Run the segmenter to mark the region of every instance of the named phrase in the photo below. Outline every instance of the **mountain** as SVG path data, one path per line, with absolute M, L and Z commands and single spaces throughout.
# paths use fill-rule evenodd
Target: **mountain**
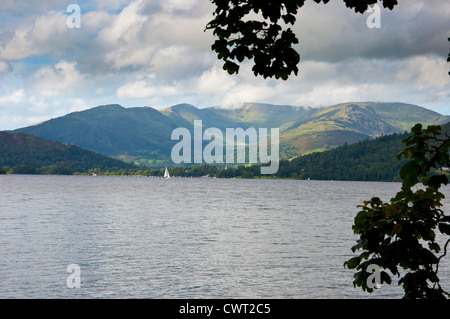
M 291 158 L 304 154 L 331 149 L 344 144 L 349 144 L 387 134 L 409 131 L 412 126 L 419 122 L 425 125 L 450 122 L 450 117 L 441 115 L 430 110 L 414 105 L 399 103 L 356 102 L 339 104 L 328 107 L 316 108 L 297 106 L 264 104 L 260 103 L 245 103 L 240 107 L 232 109 L 223 108 L 219 106 L 199 109 L 189 104 L 180 104 L 160 110 L 149 107 L 125 108 L 119 105 L 105 105 L 79 112 L 76 112 L 35 125 L 13 131 L 35 135 L 46 139 L 72 144 L 110 156 L 125 158 L 131 160 L 146 159 L 169 161 L 172 148 L 178 141 L 171 141 L 171 133 L 175 128 L 184 127 L 192 131 L 194 120 L 202 120 L 203 128 L 216 127 L 224 132 L 225 128 L 247 127 L 264 128 L 280 128 L 280 153 L 283 158 Z
M 170 138 L 171 131 L 179 125 L 153 108 L 147 107 L 125 108 L 119 105 L 104 105 L 80 112 L 76 112 L 35 125 L 12 131 L 35 135 L 50 140 L 74 144 L 86 149 L 95 151 L 109 156 L 126 155 L 138 155 L 151 158 L 169 158 L 172 145 Z
M 310 118 L 310 117 L 318 110 L 310 107 L 298 107 L 286 105 L 275 105 L 259 103 L 244 103 L 241 107 L 233 109 L 226 109 L 218 107 L 210 108 L 214 113 L 230 119 L 232 123 L 239 123 L 242 127 L 269 128 L 280 128 L 280 131 L 284 131 L 284 127 L 291 125 L 290 124 Z
M 160 110 L 161 113 L 167 116 L 177 123 L 181 127 L 192 127 L 193 120 L 202 120 L 203 127 L 216 127 L 223 130 L 227 128 L 241 127 L 245 129 L 249 127 L 279 128 L 293 122 L 303 120 L 309 118 L 317 109 L 284 105 L 275 105 L 259 103 L 244 103 L 238 108 L 229 109 L 216 106 L 214 107 L 199 109 L 189 104 L 180 104 Z
M 184 127 L 189 129 L 193 129 L 193 124 L 195 120 L 202 120 L 202 125 L 205 127 L 216 127 L 221 129 L 225 129 L 227 127 L 234 127 L 236 122 L 229 118 L 219 113 L 215 112 L 215 109 L 209 108 L 199 109 L 189 104 L 179 104 L 174 106 L 160 110 L 160 113 L 166 116 L 176 123 L 178 127 Z
M 16 173 L 30 173 L 45 172 L 59 174 L 70 174 L 76 172 L 84 173 L 91 169 L 99 169 L 104 170 L 133 168 L 134 166 L 119 160 L 110 158 L 95 152 L 86 150 L 74 145 L 61 143 L 53 141 L 49 141 L 42 138 L 22 133 L 16 133 L 12 134 L 0 131 L 0 168 L 8 166 L 12 168 Z
M 340 145 L 349 144 L 387 134 L 409 131 L 417 122 L 424 125 L 435 124 L 443 124 L 450 121 L 450 117 L 441 115 L 433 111 L 414 105 L 399 103 L 386 103 L 366 102 L 364 103 L 344 103 L 322 109 L 315 113 L 308 119 L 293 124 L 284 131 L 280 138 L 284 148 L 286 157 L 295 157 L 298 153 L 303 154 L 335 148 Z

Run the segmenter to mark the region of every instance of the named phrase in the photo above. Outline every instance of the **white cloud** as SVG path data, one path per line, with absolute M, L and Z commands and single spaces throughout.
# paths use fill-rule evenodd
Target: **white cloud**
M 406 61 L 405 66 L 397 74 L 397 79 L 401 81 L 411 81 L 421 88 L 435 87 L 440 89 L 449 84 L 448 67 L 447 61 L 436 56 L 418 56 L 420 57 L 415 57 Z
M 269 98 L 274 95 L 274 90 L 269 87 L 263 86 L 258 86 L 250 84 L 243 84 L 238 86 L 237 86 L 232 90 L 223 96 L 223 97 L 219 103 L 224 107 L 234 107 L 246 102 L 251 102 L 255 101 L 257 102 L 261 101 L 265 101 Z
M 146 98 L 154 96 L 158 96 L 162 97 L 175 95 L 179 93 L 179 89 L 175 86 L 170 86 L 166 85 L 158 86 L 153 85 L 147 81 L 143 80 L 140 80 L 135 82 L 126 84 L 120 87 L 117 91 L 117 97 L 120 99 L 133 99 Z
M 132 2 L 117 15 L 108 21 L 98 34 L 97 43 L 104 56 L 104 63 L 115 70 L 121 70 L 130 67 L 136 69 L 150 66 L 161 76 L 173 75 L 175 69 L 179 73 L 183 70 L 187 72 L 202 65 L 205 59 L 205 53 L 211 55 L 210 46 L 212 42 L 211 33 L 204 32 L 204 28 L 208 20 L 206 16 L 197 17 L 205 10 L 203 2 L 195 1 L 194 8 L 199 8 L 191 15 L 184 15 L 168 9 L 172 4 L 161 1 L 162 9 L 155 12 L 151 10 L 151 5 L 140 0 Z M 185 3 L 182 7 L 188 7 Z
M 126 42 L 124 43 L 135 41 L 138 36 L 143 24 L 148 18 L 140 13 L 144 9 L 144 4 L 143 0 L 135 0 L 126 7 L 115 17 L 110 26 L 102 30 L 99 34 L 99 40 L 114 46 L 118 44 L 118 42 Z
M 197 1 L 198 0 L 166 0 L 162 1 L 162 6 L 165 11 L 169 11 L 170 12 L 184 10 L 189 10 L 194 6 L 196 5 Z
M 222 69 L 223 68 L 216 63 L 213 67 L 205 71 L 198 79 L 198 93 L 210 94 L 226 92 L 230 90 L 237 85 L 237 78 L 230 75 Z
M 105 11 L 93 11 L 91 12 L 83 13 L 81 17 L 81 28 L 83 32 L 89 30 L 89 32 L 101 29 L 108 25 L 113 21 L 114 17 L 114 16 Z M 72 30 L 75 31 L 77 30 Z
M 12 103 L 16 104 L 21 102 L 24 101 L 25 97 L 25 90 L 23 89 L 19 89 L 15 91 L 6 96 L 0 97 L 0 104 L 7 104 Z
M 114 69 L 118 69 L 130 66 L 140 66 L 148 62 L 150 57 L 154 50 L 152 46 L 141 41 L 141 32 L 143 25 L 149 18 L 140 13 L 144 8 L 144 2 L 141 0 L 136 0 L 126 7 L 112 20 L 111 24 L 101 30 L 98 36 L 98 42 L 112 50 L 106 54 L 106 63 L 111 65 Z
M 75 91 L 77 87 L 85 77 L 76 70 L 76 62 L 59 61 L 55 66 L 46 66 L 39 69 L 33 76 L 31 86 L 33 86 L 35 91 L 44 96 L 63 96 Z
M 70 46 L 70 39 L 66 34 L 68 29 L 66 23 L 67 18 L 63 12 L 50 12 L 35 18 L 25 18 L 16 28 L 10 41 L 0 45 L 0 58 L 6 60 L 19 60 L 34 55 L 52 52 L 54 50 L 58 50 L 64 47 Z
M 84 101 L 83 99 L 79 98 L 75 98 L 73 102 L 73 104 L 71 108 L 70 107 L 70 112 L 73 112 L 82 111 L 90 108 L 89 104 Z

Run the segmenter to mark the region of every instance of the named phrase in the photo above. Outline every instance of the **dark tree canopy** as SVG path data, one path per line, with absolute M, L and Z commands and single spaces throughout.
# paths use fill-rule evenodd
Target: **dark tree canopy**
M 429 126 L 424 130 L 420 123 L 412 128 L 412 135 L 403 140 L 407 147 L 399 156 L 405 156 L 408 160 L 399 171 L 402 182 L 402 190 L 386 204 L 376 197 L 359 206 L 361 210 L 355 218 L 353 227 L 354 233 L 360 236 L 356 245 L 352 247 L 352 251 L 362 250 L 361 254 L 348 260 L 343 264 L 348 268 L 358 270 L 354 275 L 354 287 L 358 286 L 371 293 L 375 287 L 369 285 L 371 273 L 368 268 L 375 265 L 381 269 L 379 284 L 392 282 L 391 276 L 396 276 L 401 279 L 397 282 L 402 285 L 405 293 L 404 298 L 413 299 L 439 299 L 448 297 L 449 293 L 444 290 L 440 283 L 438 275 L 439 264 L 441 260 L 447 253 L 447 248 L 450 241 L 450 216 L 445 214 L 442 201 L 445 196 L 440 192 L 440 188 L 448 184 L 448 177 L 444 174 L 431 173 L 433 169 L 450 165 L 449 149 L 450 145 L 450 136 L 441 134 L 441 126 Z M 447 238 L 442 247 L 438 242 L 440 237 Z M 437 230 L 441 233 L 441 237 L 436 236 Z M 442 251 L 442 255 L 436 255 Z
M 403 189 L 387 204 L 375 197 L 361 205 L 353 226 L 354 233 L 361 236 L 351 251 L 363 250 L 361 254 L 346 261 L 344 265 L 351 269 L 356 269 L 354 284 L 371 293 L 374 288 L 369 283 L 371 266 L 377 266 L 381 270 L 379 284 L 392 282 L 391 276 L 398 276 L 405 292 L 405 298 L 445 298 L 450 295 L 441 287 L 438 272 L 439 263 L 446 254 L 450 239 L 446 239 L 443 247 L 437 243 L 436 229 L 444 236 L 450 236 L 450 218 L 442 209 L 444 195 L 438 190 L 449 183 L 446 174 L 436 174 L 433 170 L 443 166 L 450 166 L 450 135 L 441 136 L 441 126 L 429 126 L 426 130 L 418 123 L 412 130 L 412 135 L 404 140 L 407 148 L 399 154 L 408 160 L 399 171 Z M 211 0 L 217 7 L 214 13 L 214 19 L 207 24 L 206 29 L 211 29 L 217 38 L 211 48 L 224 63 L 223 68 L 231 74 L 238 73 L 240 63 L 247 59 L 254 61 L 253 69 L 255 76 L 272 77 L 285 80 L 293 73 L 297 75 L 300 56 L 292 46 L 300 42 L 289 26 L 295 25 L 297 12 L 304 4 L 306 0 Z M 396 0 L 343 0 L 346 6 L 358 13 L 364 13 L 370 5 L 381 2 L 384 7 L 392 10 L 398 4 Z M 313 0 L 317 3 L 327 4 L 330 0 Z M 257 14 L 258 20 L 248 18 Z M 415 189 L 421 183 L 423 188 Z M 401 270 L 407 271 L 403 277 Z
M 279 0 L 275 1 L 263 0 L 211 0 L 217 7 L 214 13 L 214 19 L 207 24 L 206 29 L 212 29 L 214 34 L 217 38 L 212 46 L 212 50 L 216 52 L 219 58 L 225 62 L 223 68 L 231 74 L 238 73 L 240 64 L 245 59 L 254 60 L 253 73 L 257 76 L 280 78 L 286 80 L 293 73 L 297 75 L 300 55 L 292 46 L 300 42 L 289 26 L 295 24 L 297 11 L 304 5 L 305 0 Z M 364 13 L 368 7 L 380 1 L 385 8 L 393 9 L 398 0 L 343 0 L 347 7 L 358 13 Z M 262 15 L 261 20 L 248 19 L 248 16 L 255 13 Z M 317 3 L 327 4 L 330 0 L 313 0 Z M 283 22 L 288 27 L 282 27 Z

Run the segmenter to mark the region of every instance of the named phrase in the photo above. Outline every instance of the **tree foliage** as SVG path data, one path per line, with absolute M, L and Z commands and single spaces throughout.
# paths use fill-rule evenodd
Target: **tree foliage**
M 290 160 L 281 160 L 279 163 L 279 169 L 275 174 L 268 176 L 264 176 L 260 171 L 260 165 L 246 166 L 242 165 L 235 167 L 229 164 L 227 172 L 222 169 L 217 171 L 217 177 L 268 178 L 272 177 L 279 178 L 322 180 L 369 181 L 400 181 L 399 174 L 399 170 L 406 159 L 398 159 L 396 155 L 403 150 L 402 140 L 407 137 L 409 133 L 402 134 L 398 133 L 379 137 L 371 140 L 367 140 L 348 145 L 346 144 L 331 150 L 321 152 L 317 152 L 297 157 Z M 280 147 L 283 149 L 284 145 Z
M 253 71 L 255 76 L 260 75 L 265 78 L 275 76 L 276 79 L 288 79 L 292 72 L 297 76 L 300 56 L 293 46 L 300 42 L 290 27 L 295 24 L 297 11 L 304 5 L 305 0 L 281 0 L 277 1 L 255 0 L 211 0 L 216 6 L 214 13 L 214 19 L 207 24 L 206 29 L 211 29 L 217 38 L 212 46 L 212 50 L 216 52 L 219 59 L 224 61 L 223 69 L 231 74 L 238 73 L 240 63 L 247 59 L 254 61 Z M 364 13 L 370 5 L 376 4 L 379 0 L 343 0 L 347 7 L 358 13 Z M 393 9 L 398 0 L 380 0 L 385 8 Z M 313 0 L 317 3 L 327 4 L 330 0 Z
M 3 170 L 13 174 L 43 174 L 70 175 L 76 173 L 86 173 L 89 169 L 96 168 L 103 170 L 136 169 L 136 166 L 111 158 L 101 154 L 83 149 L 75 145 L 65 144 L 49 141 L 37 137 L 19 133 L 13 134 L 9 134 L 9 138 L 5 138 L 6 133 L 3 133 L 4 139 L 0 146 L 0 166 Z M 13 135 L 17 139 L 13 141 Z M 8 170 L 3 169 L 9 166 Z
M 450 216 L 446 215 L 442 209 L 442 201 L 444 196 L 438 189 L 449 182 L 445 174 L 429 174 L 433 169 L 449 165 L 449 153 L 450 139 L 448 135 L 442 136 L 440 126 L 429 126 L 425 130 L 420 123 L 412 128 L 412 135 L 403 140 L 407 148 L 398 155 L 409 159 L 400 170 L 402 185 L 401 191 L 388 203 L 382 202 L 379 198 L 375 197 L 360 206 L 361 210 L 355 218 L 353 227 L 354 233 L 360 236 L 356 245 L 352 247 L 352 251 L 362 250 L 361 254 L 346 261 L 344 265 L 351 269 L 356 269 L 354 284 L 369 292 L 374 291 L 368 284 L 368 279 L 371 274 L 368 270 L 369 265 L 377 265 L 381 270 L 381 280 L 380 284 L 392 282 L 391 276 L 398 276 L 405 293 L 404 297 L 417 299 L 432 298 L 444 298 L 449 295 L 441 286 L 438 275 L 439 263 L 442 257 L 446 255 L 449 238 L 442 247 L 438 242 L 436 234 L 437 229 L 444 237 L 450 235 Z M 436 255 L 443 251 L 441 256 Z M 401 269 L 407 273 L 402 274 Z

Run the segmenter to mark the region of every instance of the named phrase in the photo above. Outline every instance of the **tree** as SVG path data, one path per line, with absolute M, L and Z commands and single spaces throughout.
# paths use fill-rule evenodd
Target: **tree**
M 407 147 L 398 157 L 404 156 L 409 159 L 400 170 L 402 181 L 401 191 L 387 203 L 382 202 L 379 198 L 375 197 L 360 206 L 361 210 L 355 218 L 353 227 L 354 233 L 360 235 L 356 245 L 352 247 L 352 251 L 363 250 L 361 254 L 346 261 L 343 265 L 349 268 L 358 270 L 354 276 L 354 286 L 358 286 L 369 292 L 373 292 L 374 287 L 370 282 L 374 264 L 380 271 L 380 284 L 392 282 L 391 275 L 398 276 L 405 293 L 404 298 L 443 298 L 450 296 L 440 285 L 438 275 L 439 263 L 446 254 L 450 239 L 447 239 L 442 249 L 436 239 L 436 229 L 445 236 L 450 235 L 450 216 L 443 213 L 441 200 L 445 197 L 439 190 L 441 186 L 448 184 L 448 177 L 443 174 L 432 174 L 433 170 L 441 166 L 449 166 L 449 156 L 450 138 L 447 134 L 442 136 L 440 126 L 430 126 L 426 129 L 422 129 L 422 125 L 418 124 L 412 128 L 412 135 L 403 140 Z M 399 268 L 407 272 L 403 276 Z M 418 187 L 420 182 L 423 186 Z M 438 255 L 443 250 L 442 255 Z M 390 275 L 385 270 L 390 271 Z
M 214 35 L 218 38 L 212 46 L 212 50 L 216 52 L 219 59 L 224 61 L 223 69 L 231 74 L 238 73 L 240 63 L 247 59 L 254 60 L 253 73 L 257 76 L 280 78 L 284 80 L 288 79 L 292 72 L 297 75 L 300 56 L 293 47 L 299 40 L 290 27 L 282 27 L 282 23 L 289 25 L 294 25 L 296 21 L 295 15 L 304 4 L 306 0 L 281 0 L 277 1 L 257 0 L 211 0 L 216 6 L 213 19 L 207 24 L 206 29 L 212 29 Z M 347 7 L 358 13 L 364 13 L 370 5 L 376 4 L 379 0 L 343 0 Z M 393 9 L 398 0 L 380 0 L 385 8 Z M 253 19 L 247 19 L 247 17 L 254 14 L 263 16 L 259 20 Z M 313 0 L 317 3 L 327 4 L 330 0 Z
M 380 284 L 393 282 L 386 269 L 393 275 L 401 276 L 399 268 L 405 269 L 406 273 L 398 282 L 404 286 L 405 298 L 444 298 L 449 295 L 439 284 L 438 269 L 440 260 L 446 255 L 449 238 L 444 245 L 442 256 L 436 256 L 442 249 L 436 240 L 436 228 L 444 235 L 450 235 L 450 217 L 443 212 L 441 201 L 445 196 L 438 189 L 449 182 L 446 175 L 431 174 L 432 170 L 449 163 L 448 150 L 450 142 L 450 137 L 440 137 L 440 126 L 430 126 L 424 131 L 419 123 L 412 130 L 412 135 L 403 141 L 408 146 L 400 155 L 410 160 L 401 167 L 402 190 L 388 204 L 375 197 L 360 206 L 361 210 L 354 219 L 353 231 L 361 236 L 352 250 L 364 250 L 361 254 L 346 261 L 344 265 L 351 269 L 359 270 L 355 275 L 354 285 L 370 292 L 374 289 L 368 285 L 371 266 L 376 265 L 383 270 L 380 274 Z M 292 46 L 300 42 L 290 27 L 282 27 L 282 23 L 293 26 L 296 20 L 295 15 L 304 4 L 306 0 L 284 0 L 276 1 L 254 0 L 211 0 L 217 7 L 214 13 L 214 19 L 207 24 L 206 29 L 211 29 L 217 38 L 211 48 L 224 63 L 223 68 L 230 74 L 238 73 L 240 63 L 247 59 L 254 61 L 253 69 L 255 76 L 272 77 L 285 80 L 293 73 L 297 75 L 300 56 Z M 369 5 L 377 3 L 377 0 L 343 0 L 347 7 L 358 13 L 364 13 Z M 385 8 L 393 9 L 397 4 L 397 0 L 380 0 Z M 263 16 L 259 20 L 248 19 L 249 15 Z M 412 190 L 420 181 L 425 188 Z M 327 4 L 330 0 L 313 0 L 317 3 Z

